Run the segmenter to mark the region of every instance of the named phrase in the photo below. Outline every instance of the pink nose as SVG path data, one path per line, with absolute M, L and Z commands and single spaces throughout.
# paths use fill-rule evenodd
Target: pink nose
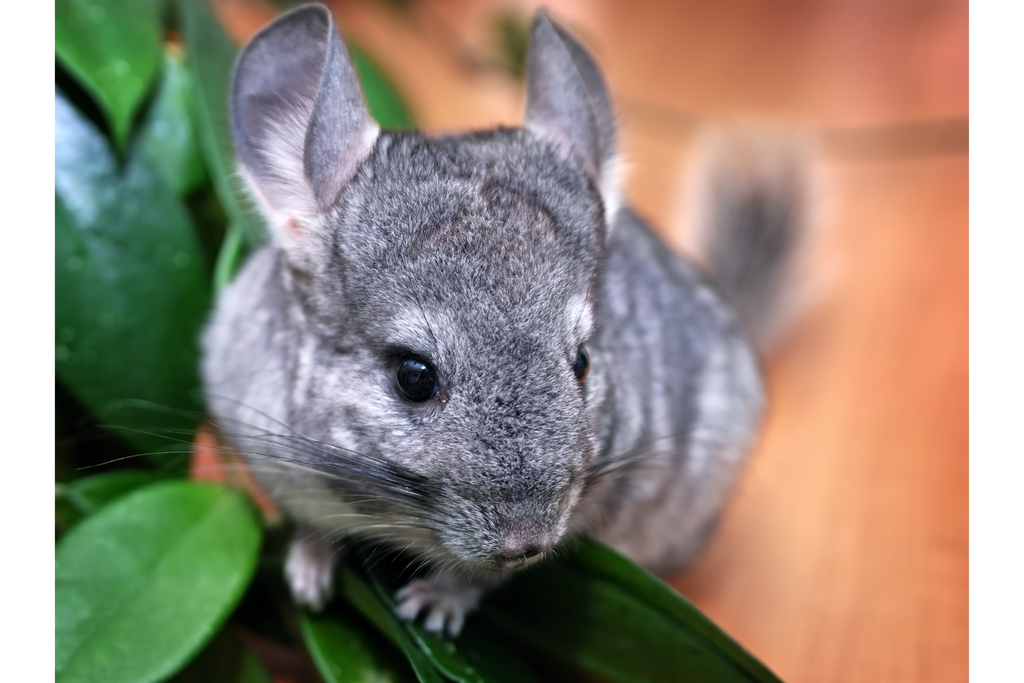
M 544 550 L 541 546 L 534 544 L 519 545 L 506 543 L 502 552 L 498 552 L 494 556 L 495 563 L 502 568 L 514 568 L 525 565 L 542 554 Z

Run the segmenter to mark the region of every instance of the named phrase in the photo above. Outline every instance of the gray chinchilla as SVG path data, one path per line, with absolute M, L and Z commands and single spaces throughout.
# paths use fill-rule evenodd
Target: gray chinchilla
M 802 189 L 793 173 L 731 182 L 728 173 L 707 184 L 706 277 L 692 264 L 669 251 L 618 195 L 615 123 L 605 83 L 589 53 L 541 12 L 532 23 L 528 61 L 526 114 L 523 126 L 439 137 L 380 130 L 368 114 L 353 66 L 328 10 L 310 4 L 282 16 L 250 41 L 237 60 L 230 97 L 231 121 L 242 172 L 268 220 L 272 234 L 221 295 L 204 337 L 203 374 L 209 409 L 229 442 L 245 456 L 264 487 L 299 525 L 285 571 L 297 600 L 318 608 L 330 594 L 332 569 L 347 538 L 376 539 L 422 563 L 428 570 L 397 593 L 400 617 L 424 616 L 427 629 L 455 635 L 482 593 L 575 535 L 595 537 L 657 573 L 676 572 L 695 556 L 712 530 L 757 430 L 763 407 L 762 381 L 753 347 L 767 323 L 796 233 Z

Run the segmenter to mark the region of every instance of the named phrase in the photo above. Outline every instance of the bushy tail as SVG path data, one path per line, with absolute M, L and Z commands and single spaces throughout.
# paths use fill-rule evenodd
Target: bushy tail
M 811 196 L 810 152 L 806 142 L 793 137 L 756 130 L 721 130 L 705 134 L 699 141 L 689 197 L 691 210 L 689 245 L 696 258 L 705 266 L 725 297 L 735 308 L 759 348 L 764 352 L 778 339 L 792 314 L 791 275 L 794 263 L 805 242 Z

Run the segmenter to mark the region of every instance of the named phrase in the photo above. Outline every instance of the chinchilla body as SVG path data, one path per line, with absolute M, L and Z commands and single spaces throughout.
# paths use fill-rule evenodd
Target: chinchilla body
M 238 60 L 232 90 L 232 120 L 241 166 L 271 225 L 271 237 L 221 295 L 204 337 L 203 373 L 210 410 L 226 439 L 247 458 L 261 483 L 301 527 L 287 571 L 296 598 L 316 606 L 330 594 L 330 567 L 348 537 L 376 539 L 423 562 L 430 570 L 399 595 L 402 617 L 426 613 L 428 629 L 456 632 L 482 591 L 576 535 L 603 540 L 650 569 L 667 574 L 684 566 L 702 546 L 723 506 L 757 430 L 763 403 L 761 378 L 744 322 L 698 269 L 670 251 L 617 195 L 614 124 L 604 82 L 587 52 L 543 15 L 534 22 L 529 62 L 527 115 L 523 127 L 441 137 L 378 130 L 367 113 L 343 44 L 326 9 L 308 6 L 287 14 L 253 40 Z

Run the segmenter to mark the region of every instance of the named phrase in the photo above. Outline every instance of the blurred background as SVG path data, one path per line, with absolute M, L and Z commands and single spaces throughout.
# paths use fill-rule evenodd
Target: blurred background
M 355 40 L 387 73 L 405 99 L 416 125 L 430 133 L 520 124 L 524 103 L 522 74 L 526 29 L 533 11 L 543 4 L 591 50 L 606 74 L 618 112 L 628 172 L 625 195 L 675 249 L 685 250 L 687 166 L 698 134 L 708 124 L 747 122 L 783 127 L 808 136 L 816 151 L 815 239 L 803 282 L 804 306 L 766 363 L 771 405 L 763 434 L 713 543 L 695 566 L 670 582 L 787 681 L 967 681 L 968 674 L 968 7 L 967 1 L 775 0 L 670 1 L 340 0 L 329 3 L 346 38 Z M 214 10 L 240 44 L 290 3 L 213 0 Z

